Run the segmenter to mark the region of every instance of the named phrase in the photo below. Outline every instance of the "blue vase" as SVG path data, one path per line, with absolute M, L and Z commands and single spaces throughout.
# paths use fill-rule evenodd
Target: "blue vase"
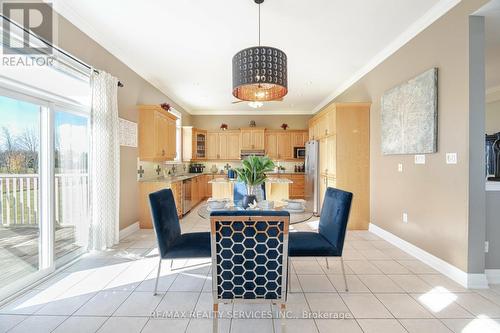
M 242 206 L 245 210 L 246 209 L 248 208 L 250 204 L 256 203 L 256 196 L 252 194 L 253 195 L 245 195 L 243 198 L 242 202 Z

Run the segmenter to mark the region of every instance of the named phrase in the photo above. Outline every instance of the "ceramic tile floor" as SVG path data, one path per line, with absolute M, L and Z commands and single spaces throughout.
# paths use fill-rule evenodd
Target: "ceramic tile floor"
M 290 332 L 346 332 L 384 332 L 426 332 L 500 332 L 500 286 L 496 285 L 486 290 L 467 290 L 414 258 L 371 233 L 362 231 L 348 233 L 345 245 L 344 255 L 350 292 L 345 292 L 339 261 L 331 260 L 327 269 L 324 258 L 305 258 L 292 261 L 291 290 L 287 304 L 287 319 L 279 318 L 276 307 L 269 304 L 245 305 L 221 305 L 222 317 L 216 321 L 207 317 L 212 307 L 210 268 L 208 260 L 175 261 L 173 270 L 164 262 L 157 296 L 152 295 L 157 262 L 155 237 L 151 230 L 140 230 L 125 239 L 113 249 L 105 252 L 87 254 L 79 261 L 0 309 L 0 332 L 124 332 L 214 332 Z M 183 232 L 196 231 L 208 231 L 208 221 L 200 219 L 194 211 L 182 221 Z M 317 220 L 291 226 L 291 232 L 298 230 L 316 230 Z M 153 318 L 151 313 L 161 315 L 169 312 L 171 318 Z

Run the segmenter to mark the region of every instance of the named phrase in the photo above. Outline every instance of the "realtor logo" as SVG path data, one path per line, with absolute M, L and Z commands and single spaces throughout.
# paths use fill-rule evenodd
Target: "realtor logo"
M 44 55 L 52 54 L 53 32 L 53 12 L 51 3 L 34 2 L 2 1 L 2 15 L 8 19 L 3 19 L 4 42 L 3 49 L 4 54 Z M 27 31 L 30 31 L 44 40 L 50 45 L 42 43 L 36 38 L 30 35 Z M 23 32 L 16 24 L 23 28 Z M 9 22 L 9 20 L 16 23 Z

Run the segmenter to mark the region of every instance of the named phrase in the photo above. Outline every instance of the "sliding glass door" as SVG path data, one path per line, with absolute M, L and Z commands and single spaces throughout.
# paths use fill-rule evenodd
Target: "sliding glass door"
M 0 89 L 0 299 L 38 280 L 82 253 L 87 248 L 89 221 L 89 177 L 88 172 L 89 130 L 87 113 L 79 109 L 60 105 L 18 93 Z
M 42 248 L 41 239 L 40 192 L 40 158 L 41 118 L 42 106 L 37 104 L 5 96 L 0 96 L 0 268 L 0 286 L 6 286 L 29 276 L 43 268 L 41 264 Z
M 63 263 L 77 255 L 87 246 L 88 240 L 89 212 L 89 185 L 88 162 L 89 143 L 88 118 L 82 115 L 66 111 L 57 111 L 54 118 L 55 124 L 54 178 L 55 206 L 55 254 L 56 264 Z

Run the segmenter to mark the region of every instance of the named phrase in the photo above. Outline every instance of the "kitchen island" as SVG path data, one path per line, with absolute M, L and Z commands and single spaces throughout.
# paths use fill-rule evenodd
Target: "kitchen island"
M 266 199 L 272 201 L 278 201 L 284 199 L 289 199 L 289 185 L 293 183 L 293 181 L 287 178 L 281 177 L 268 177 L 265 181 Z M 225 178 L 216 178 L 208 182 L 212 187 L 212 198 L 217 199 L 226 199 L 234 200 L 234 184 L 237 180 Z

